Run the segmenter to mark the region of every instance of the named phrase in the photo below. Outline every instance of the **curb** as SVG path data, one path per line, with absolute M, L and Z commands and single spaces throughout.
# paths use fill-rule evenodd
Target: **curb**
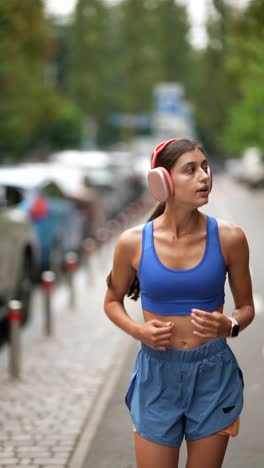
M 73 454 L 67 465 L 67 468 L 85 468 L 84 463 L 87 456 L 93 440 L 96 434 L 97 430 L 112 394 L 114 388 L 117 382 L 126 359 L 133 344 L 133 339 L 126 334 L 120 338 L 117 349 L 113 357 L 113 365 L 109 368 L 105 377 L 105 382 L 101 387 L 99 394 L 95 397 L 92 411 L 88 413 L 82 431 L 74 449 Z

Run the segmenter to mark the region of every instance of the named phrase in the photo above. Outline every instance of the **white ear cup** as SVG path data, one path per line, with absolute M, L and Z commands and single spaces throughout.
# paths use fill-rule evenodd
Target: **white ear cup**
M 170 176 L 164 168 L 159 167 L 150 170 L 148 174 L 148 182 L 150 191 L 155 199 L 160 202 L 165 202 L 173 193 L 173 184 L 171 180 Z

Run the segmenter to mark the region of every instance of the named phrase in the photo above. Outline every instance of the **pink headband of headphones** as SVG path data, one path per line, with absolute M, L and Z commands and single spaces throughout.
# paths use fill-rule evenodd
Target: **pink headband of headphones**
M 180 138 L 175 138 L 159 143 L 155 148 L 153 152 L 153 154 L 151 162 L 151 167 L 152 169 L 155 168 L 156 164 L 157 158 L 161 151 L 170 143 L 174 141 L 180 140 Z

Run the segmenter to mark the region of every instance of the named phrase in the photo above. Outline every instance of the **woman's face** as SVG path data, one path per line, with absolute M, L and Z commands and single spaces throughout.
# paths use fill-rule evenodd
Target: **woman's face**
M 211 184 L 208 162 L 203 153 L 197 148 L 195 150 L 185 153 L 179 157 L 171 171 L 171 175 L 175 188 L 174 197 L 175 201 L 194 205 L 196 208 L 207 203 Z

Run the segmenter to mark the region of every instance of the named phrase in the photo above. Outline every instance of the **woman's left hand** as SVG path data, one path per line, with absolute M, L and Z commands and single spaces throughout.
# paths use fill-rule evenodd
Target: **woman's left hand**
M 210 312 L 209 313 L 199 309 L 192 309 L 191 320 L 195 328 L 195 331 L 193 331 L 193 334 L 202 338 L 208 339 L 213 338 L 223 337 L 228 337 L 230 332 L 231 326 L 230 320 L 224 315 L 218 311 Z

